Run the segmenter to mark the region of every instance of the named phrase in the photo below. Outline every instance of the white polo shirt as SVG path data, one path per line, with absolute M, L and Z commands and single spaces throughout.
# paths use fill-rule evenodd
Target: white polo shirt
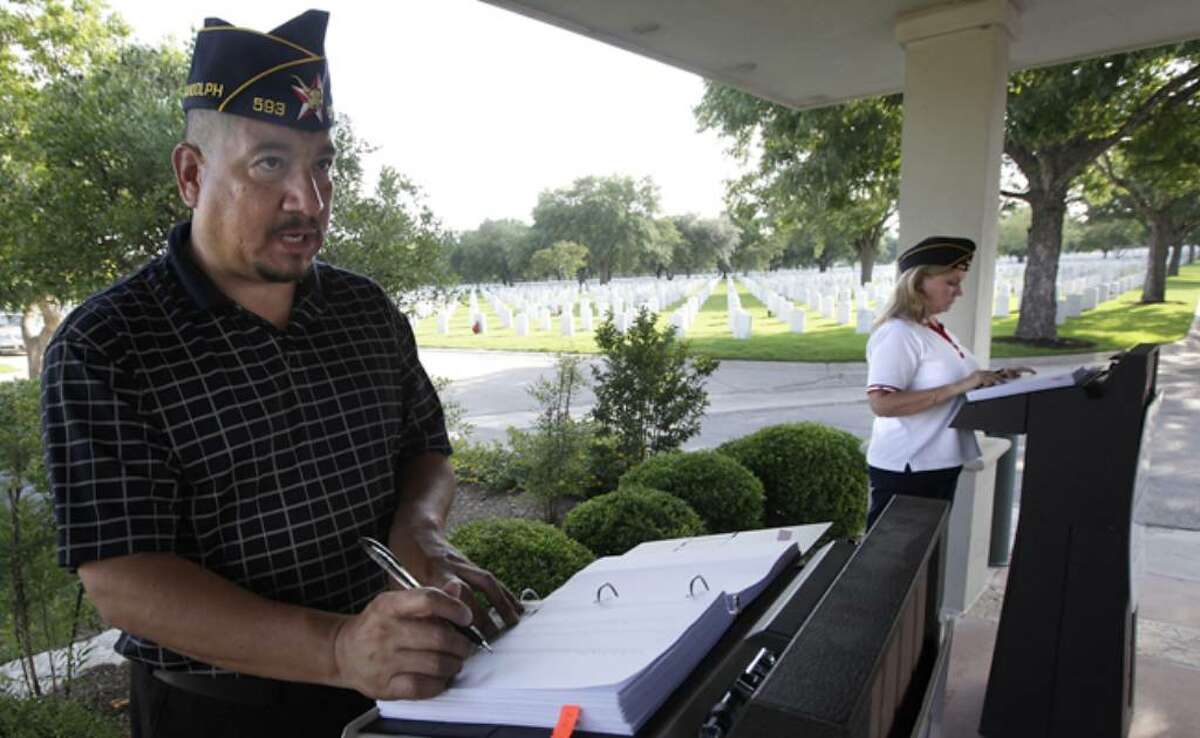
M 902 319 L 891 319 L 876 327 L 867 342 L 868 382 L 867 391 L 927 390 L 956 382 L 979 368 L 975 357 L 941 324 L 925 325 Z M 952 428 L 948 425 L 966 400 L 960 395 L 922 412 L 902 417 L 875 417 L 867 457 L 869 466 L 902 473 L 907 465 L 913 471 L 924 471 L 956 467 L 979 457 L 980 451 L 973 431 Z M 946 331 L 944 336 L 934 326 Z

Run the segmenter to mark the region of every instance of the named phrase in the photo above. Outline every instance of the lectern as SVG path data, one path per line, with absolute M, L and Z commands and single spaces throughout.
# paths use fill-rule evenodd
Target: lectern
M 784 572 L 740 616 L 716 645 L 634 738 L 925 738 L 941 735 L 941 716 L 952 634 L 940 621 L 946 523 L 950 506 L 941 500 L 895 496 L 862 542 L 836 541 Z M 548 729 L 486 725 L 487 715 L 463 715 L 464 724 L 442 724 L 384 719 L 374 709 L 347 726 L 342 738 L 547 738 Z M 577 732 L 578 738 L 614 738 Z
M 979 732 L 990 738 L 1037 738 L 1074 735 L 1104 738 L 1126 737 L 1132 715 L 1137 608 L 1134 595 L 1133 511 L 1137 498 L 1137 475 L 1148 411 L 1156 398 L 1158 346 L 1143 344 L 1114 358 L 1110 367 L 1078 385 L 966 403 L 953 422 L 954 427 L 1027 435 L 1019 519 Z

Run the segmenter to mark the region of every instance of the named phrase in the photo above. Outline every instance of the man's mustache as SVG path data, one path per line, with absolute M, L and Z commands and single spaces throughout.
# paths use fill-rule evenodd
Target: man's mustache
M 324 231 L 319 222 L 315 219 L 308 219 L 297 217 L 284 222 L 273 228 L 272 235 L 279 235 L 288 231 L 306 230 L 315 232 L 323 235 Z

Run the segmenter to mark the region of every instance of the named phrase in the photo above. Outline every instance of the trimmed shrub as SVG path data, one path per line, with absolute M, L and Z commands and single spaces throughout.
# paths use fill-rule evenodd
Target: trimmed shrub
M 498 493 L 516 492 L 524 487 L 525 471 L 515 453 L 499 441 L 477 442 L 460 441 L 454 445 L 454 452 L 450 458 L 459 482 L 478 484 L 489 492 Z
M 454 531 L 449 539 L 461 552 L 479 566 L 491 572 L 515 594 L 519 595 L 526 588 L 531 588 L 541 597 L 547 596 L 595 558 L 592 552 L 554 526 L 541 522 L 512 518 L 496 518 L 465 523 Z
M 116 718 L 94 712 L 78 702 L 55 696 L 21 699 L 0 693 L 0 736 L 7 738 L 62 738 L 68 736 L 86 736 L 90 738 L 119 738 L 124 734 Z
M 867 466 L 858 438 L 846 432 L 817 423 L 803 422 L 772 426 L 722 445 L 718 450 L 729 455 L 751 471 L 762 482 L 765 493 L 765 524 L 770 527 L 831 521 L 832 525 L 829 534 L 834 537 L 845 537 L 859 534 L 864 529 L 868 492 Z
M 644 541 L 703 535 L 705 528 L 700 517 L 686 502 L 666 492 L 629 484 L 616 491 L 598 496 L 575 507 L 564 519 L 563 528 L 567 535 L 583 544 L 599 556 L 620 555 Z
M 764 506 L 764 486 L 750 471 L 728 456 L 712 451 L 698 451 L 689 453 L 675 453 L 653 456 L 627 472 L 621 479 L 621 485 L 634 484 L 666 491 L 688 503 L 702 518 L 710 532 L 717 533 L 761 528 L 763 524 Z
M 588 482 L 584 495 L 589 498 L 615 490 L 619 485 L 620 477 L 638 461 L 627 456 L 620 450 L 620 440 L 617 436 L 595 433 L 589 442 L 587 450 Z

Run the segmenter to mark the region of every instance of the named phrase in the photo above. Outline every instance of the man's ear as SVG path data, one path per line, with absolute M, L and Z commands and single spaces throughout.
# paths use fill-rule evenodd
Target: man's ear
M 188 208 L 195 209 L 198 203 L 204 160 L 202 152 L 193 144 L 186 142 L 182 142 L 176 145 L 172 153 L 172 163 L 179 193 L 182 200 Z

